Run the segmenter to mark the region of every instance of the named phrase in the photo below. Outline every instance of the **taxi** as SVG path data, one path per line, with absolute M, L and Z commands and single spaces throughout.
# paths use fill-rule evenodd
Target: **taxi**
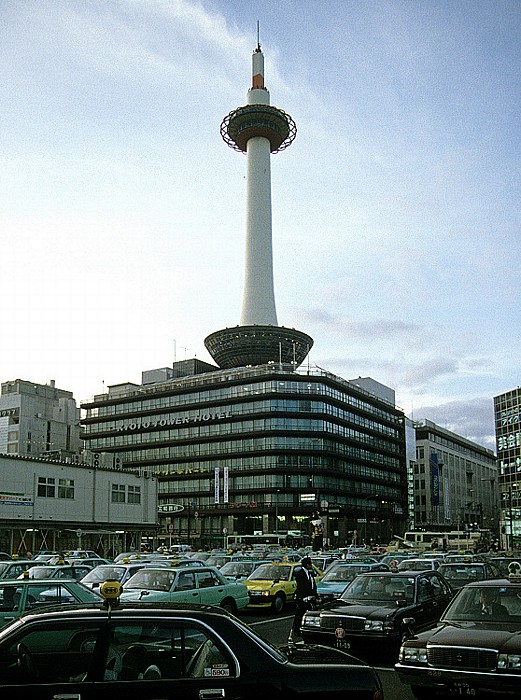
M 461 588 L 435 627 L 411 638 L 403 643 L 395 669 L 401 681 L 410 687 L 413 695 L 419 700 L 429 700 L 434 697 L 460 696 L 521 698 L 521 565 L 515 561 L 510 564 L 508 578 L 476 581 L 469 583 Z
M 246 609 L 270 608 L 276 613 L 281 613 L 285 608 L 287 603 L 294 601 L 297 584 L 296 579 L 296 574 L 302 567 L 301 562 L 275 562 L 261 565 L 244 580 L 248 590 L 249 602 Z M 317 567 L 313 566 L 316 582 L 320 580 L 322 574 Z

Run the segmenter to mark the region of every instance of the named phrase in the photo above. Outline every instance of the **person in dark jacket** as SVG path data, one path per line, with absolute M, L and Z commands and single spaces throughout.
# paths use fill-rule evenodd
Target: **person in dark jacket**
M 297 585 L 295 595 L 296 610 L 292 627 L 288 641 L 293 642 L 298 641 L 302 638 L 300 634 L 300 629 L 304 613 L 315 606 L 317 599 L 317 592 L 313 566 L 310 557 L 304 557 L 301 562 L 302 567 L 295 573 L 295 579 Z

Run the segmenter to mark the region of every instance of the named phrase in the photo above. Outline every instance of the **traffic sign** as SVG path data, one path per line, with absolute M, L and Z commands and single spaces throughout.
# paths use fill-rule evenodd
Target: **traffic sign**
M 162 504 L 158 505 L 158 512 L 166 513 L 179 512 L 184 510 L 184 506 L 180 504 Z

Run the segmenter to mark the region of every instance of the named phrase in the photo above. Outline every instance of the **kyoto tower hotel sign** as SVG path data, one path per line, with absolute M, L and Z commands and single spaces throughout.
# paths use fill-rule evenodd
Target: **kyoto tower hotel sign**
M 247 94 L 247 105 L 236 109 L 226 116 L 221 125 L 221 136 L 230 147 L 247 155 L 246 245 L 243 306 L 240 325 L 214 332 L 205 339 L 205 346 L 220 367 L 225 368 L 264 364 L 283 364 L 298 367 L 305 358 L 313 344 L 312 338 L 301 331 L 277 325 L 273 276 L 271 186 L 270 156 L 289 147 L 296 135 L 296 126 L 292 118 L 282 110 L 270 105 L 270 95 L 264 84 L 264 56 L 258 43 L 252 57 L 252 85 Z

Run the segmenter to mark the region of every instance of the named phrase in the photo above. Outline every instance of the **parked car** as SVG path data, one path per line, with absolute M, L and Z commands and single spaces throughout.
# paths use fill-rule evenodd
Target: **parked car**
M 440 565 L 439 561 L 435 559 L 419 558 L 411 558 L 409 559 L 405 559 L 399 563 L 397 567 L 398 571 L 414 571 L 437 570 Z
M 379 643 L 380 651 L 388 651 L 397 658 L 400 643 L 418 631 L 430 628 L 437 622 L 446 606 L 453 597 L 453 591 L 449 584 L 436 571 L 412 572 L 389 572 L 367 573 L 358 575 L 348 586 L 339 599 L 325 605 L 323 609 L 305 612 L 300 633 L 305 641 L 330 645 L 342 649 L 362 650 L 373 649 Z
M 453 563 L 441 564 L 438 570 L 441 575 L 448 580 L 455 591 L 467 584 L 474 581 L 503 578 L 503 575 L 498 567 L 490 563 L 471 562 L 469 563 Z
M 287 603 L 294 600 L 296 585 L 295 573 L 302 568 L 301 563 L 287 562 L 274 562 L 259 566 L 256 570 L 251 573 L 245 581 L 249 596 L 248 608 L 270 608 L 277 613 L 282 613 Z M 321 572 L 314 566 L 313 569 L 317 582 L 321 577 Z
M 511 563 L 514 562 L 521 564 L 521 556 L 505 556 L 501 557 L 499 556 L 489 557 L 488 561 L 498 567 L 502 573 L 505 578 L 509 575 L 509 570 L 508 568 Z
M 266 561 L 246 558 L 239 561 L 231 561 L 223 565 L 220 569 L 222 575 L 229 580 L 235 581 L 236 580 L 242 581 L 247 578 L 250 574 L 262 564 L 267 563 Z
M 32 560 L 15 559 L 10 561 L 0 561 L 0 580 L 7 579 L 15 579 L 25 571 L 38 563 Z
M 46 579 L 65 578 L 80 580 L 89 573 L 93 568 L 89 565 L 78 564 L 76 565 L 61 565 L 56 566 L 38 565 L 31 567 L 18 576 L 19 579 L 27 577 L 30 578 Z
M 379 700 L 383 697 L 381 683 L 374 669 L 348 654 L 329 648 L 299 645 L 277 649 L 236 618 L 216 608 L 175 604 L 149 605 L 123 602 L 107 611 L 103 604 L 49 611 L 45 614 L 30 614 L 0 632 L 0 688 L 9 700 L 76 698 L 83 700 L 111 700 L 115 697 L 137 696 L 142 700 L 162 698 L 185 698 L 189 700 L 216 698 L 259 700 L 285 700 L 302 696 L 309 700 L 335 700 L 341 696 L 356 700 Z
M 426 700 L 438 696 L 446 697 L 452 695 L 471 697 L 487 693 L 486 697 L 521 697 L 521 575 L 510 579 L 489 580 L 467 584 L 458 592 L 435 628 L 417 635 L 402 645 L 396 669 L 402 682 L 410 686 L 414 696 L 420 700 Z M 487 606 L 492 611 L 487 615 Z
M 37 579 L 13 579 L 0 582 L 0 626 L 4 626 L 23 615 L 26 611 L 40 608 L 44 605 L 49 605 L 49 601 L 41 594 L 55 593 L 50 603 L 91 602 L 100 600 L 100 596 L 84 587 L 75 580 L 62 580 L 54 582 L 44 581 Z
M 90 570 L 81 580 L 82 584 L 93 590 L 99 589 L 102 583 L 108 579 L 120 582 L 121 584 L 125 584 L 135 573 L 145 566 L 145 562 L 141 563 L 140 562 L 126 563 L 102 564 Z
M 121 599 L 129 601 L 172 602 L 188 602 L 219 606 L 232 612 L 236 612 L 246 606 L 249 601 L 248 593 L 246 587 L 243 583 L 228 581 L 215 567 L 192 567 L 160 568 L 146 567 L 135 573 L 125 584 Z
M 358 574 L 365 573 L 371 571 L 389 571 L 389 567 L 385 564 L 375 563 L 351 563 L 348 559 L 330 566 L 322 578 L 317 584 L 317 592 L 321 603 L 339 598 L 345 589 Z

